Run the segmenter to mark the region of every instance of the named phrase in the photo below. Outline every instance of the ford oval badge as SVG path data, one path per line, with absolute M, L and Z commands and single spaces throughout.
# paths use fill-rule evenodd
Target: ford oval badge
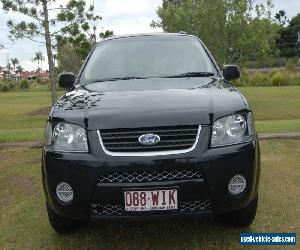
M 158 135 L 152 134 L 143 134 L 145 135 L 141 135 L 138 139 L 139 143 L 146 146 L 149 146 L 158 144 L 160 141 L 160 137 Z

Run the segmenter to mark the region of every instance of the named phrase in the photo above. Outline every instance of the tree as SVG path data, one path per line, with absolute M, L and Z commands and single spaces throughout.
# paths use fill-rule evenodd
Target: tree
M 100 38 L 103 39 L 107 38 L 111 36 L 113 36 L 113 31 L 107 30 L 105 32 L 101 32 L 99 35 Z
M 20 13 L 26 16 L 26 20 L 31 17 L 31 21 L 23 21 L 16 23 L 10 20 L 7 24 L 9 29 L 10 38 L 13 39 L 27 38 L 37 42 L 42 42 L 46 46 L 49 69 L 49 73 L 51 85 L 52 101 L 53 106 L 57 99 L 56 84 L 56 78 L 54 62 L 54 51 L 57 47 L 57 42 L 68 41 L 80 44 L 79 50 L 83 48 L 85 53 L 88 47 L 90 50 L 90 43 L 82 31 L 90 30 L 92 26 L 93 33 L 92 38 L 95 43 L 96 39 L 94 34 L 96 29 L 96 21 L 102 19 L 98 16 L 94 15 L 94 6 L 89 6 L 87 10 L 85 1 L 81 0 L 73 0 L 65 1 L 67 4 L 58 6 L 55 0 L 0 0 L 2 2 L 3 8 L 6 12 Z
M 79 70 L 81 66 L 83 59 L 77 52 L 79 48 L 73 47 L 75 46 L 69 43 L 59 47 L 57 52 L 58 72 L 70 72 L 77 73 Z
M 11 64 L 9 61 L 6 66 L 2 68 L 2 71 L 4 79 L 8 80 L 9 79 L 11 78 L 11 71 L 12 69 Z
M 271 18 L 272 1 L 268 0 L 266 4 L 259 4 L 255 5 L 253 0 L 217 0 L 213 1 L 191 0 L 164 0 L 162 6 L 158 9 L 157 13 L 160 19 L 159 21 L 153 21 L 151 27 L 161 27 L 168 32 L 175 32 L 184 31 L 197 36 L 208 46 L 220 64 L 227 63 L 238 63 L 242 64 L 246 61 L 251 59 L 258 60 L 268 57 L 274 50 L 273 48 L 277 34 L 276 26 Z
M 274 17 L 274 21 L 278 24 L 282 26 L 285 26 L 289 21 L 287 17 L 286 12 L 285 10 L 279 10 L 275 15 Z
M 276 43 L 277 47 L 280 51 L 280 55 L 284 57 L 299 57 L 300 55 L 300 14 L 298 14 L 298 15 L 292 18 L 289 23 L 287 27 L 284 27 L 281 29 L 280 36 Z
M 17 58 L 13 58 L 12 57 L 11 62 L 13 66 L 13 70 L 16 71 L 16 67 L 19 63 L 19 60 Z
M 97 41 L 97 37 L 96 32 L 98 24 L 103 18 L 95 14 L 93 4 L 86 8 L 85 1 L 70 1 L 66 6 L 66 8 L 61 11 L 57 17 L 59 22 L 65 25 L 62 29 L 62 33 L 56 35 L 56 39 L 58 47 L 68 46 L 74 49 L 77 55 L 83 60 L 84 60 L 94 45 Z M 103 33 L 100 33 L 98 37 L 103 38 L 102 35 L 106 37 L 112 35 L 114 32 L 107 30 Z M 71 22 L 73 22 L 71 26 L 66 25 Z M 78 19 L 81 22 L 74 22 Z M 73 18 L 77 17 L 77 19 Z
M 45 57 L 44 57 L 42 52 L 40 50 L 39 52 L 35 52 L 35 57 L 32 59 L 35 61 L 37 61 L 38 65 L 37 73 L 38 72 L 42 71 L 41 70 L 40 64 L 44 61 L 45 61 Z
M 38 42 L 37 38 L 43 38 L 46 46 L 49 66 L 50 78 L 52 93 L 52 105 L 56 102 L 57 98 L 56 87 L 55 73 L 54 68 L 52 46 L 52 38 L 50 30 L 49 5 L 55 1 L 41 0 L 30 1 L 20 0 L 1 0 L 3 5 L 3 9 L 8 12 L 10 11 L 23 14 L 23 15 L 32 19 L 32 20 L 28 22 L 24 21 L 18 22 L 20 23 L 15 23 L 11 20 L 7 23 L 9 28 L 10 38 L 13 39 L 27 38 Z
M 15 73 L 22 73 L 24 70 L 22 66 L 20 65 L 19 64 L 16 68 Z

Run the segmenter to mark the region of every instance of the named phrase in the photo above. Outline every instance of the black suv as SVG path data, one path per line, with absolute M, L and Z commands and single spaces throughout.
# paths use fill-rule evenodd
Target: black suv
M 202 214 L 211 214 L 222 217 L 229 224 L 237 226 L 246 226 L 251 224 L 255 217 L 258 200 L 258 187 L 260 171 L 260 152 L 251 110 L 245 98 L 228 80 L 238 78 L 240 74 L 237 66 L 227 64 L 221 72 L 209 51 L 197 37 L 186 34 L 157 33 L 111 37 L 98 43 L 90 53 L 77 77 L 71 73 L 60 74 L 59 85 L 70 90 L 57 101 L 51 111 L 46 126 L 42 165 L 42 174 L 48 214 L 51 225 L 57 232 L 69 232 L 78 228 L 84 221 L 97 220 L 108 218 L 122 218 L 182 216 L 194 216 Z

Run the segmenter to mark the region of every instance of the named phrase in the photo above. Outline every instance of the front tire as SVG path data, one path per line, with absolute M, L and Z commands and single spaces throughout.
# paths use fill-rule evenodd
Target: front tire
M 76 231 L 82 226 L 83 222 L 68 218 L 60 216 L 61 215 L 56 214 L 54 210 L 47 204 L 46 203 L 49 222 L 53 229 L 57 232 L 62 234 L 71 233 Z
M 256 195 L 256 196 L 253 201 L 252 201 L 245 207 L 235 211 L 222 215 L 222 219 L 227 225 L 235 227 L 246 227 L 250 225 L 251 225 L 255 218 L 257 210 L 258 202 L 258 195 Z

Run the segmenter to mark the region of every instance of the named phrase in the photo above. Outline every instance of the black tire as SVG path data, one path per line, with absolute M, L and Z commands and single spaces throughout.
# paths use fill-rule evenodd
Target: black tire
M 227 225 L 235 227 L 246 227 L 250 225 L 251 225 L 255 218 L 257 210 L 258 202 L 258 195 L 256 195 L 256 196 L 253 201 L 252 201 L 245 207 L 235 211 L 222 215 L 222 219 Z
M 50 224 L 55 231 L 62 234 L 71 233 L 76 231 L 82 226 L 83 222 L 61 216 L 55 213 L 48 204 L 46 204 L 47 208 L 48 217 Z

